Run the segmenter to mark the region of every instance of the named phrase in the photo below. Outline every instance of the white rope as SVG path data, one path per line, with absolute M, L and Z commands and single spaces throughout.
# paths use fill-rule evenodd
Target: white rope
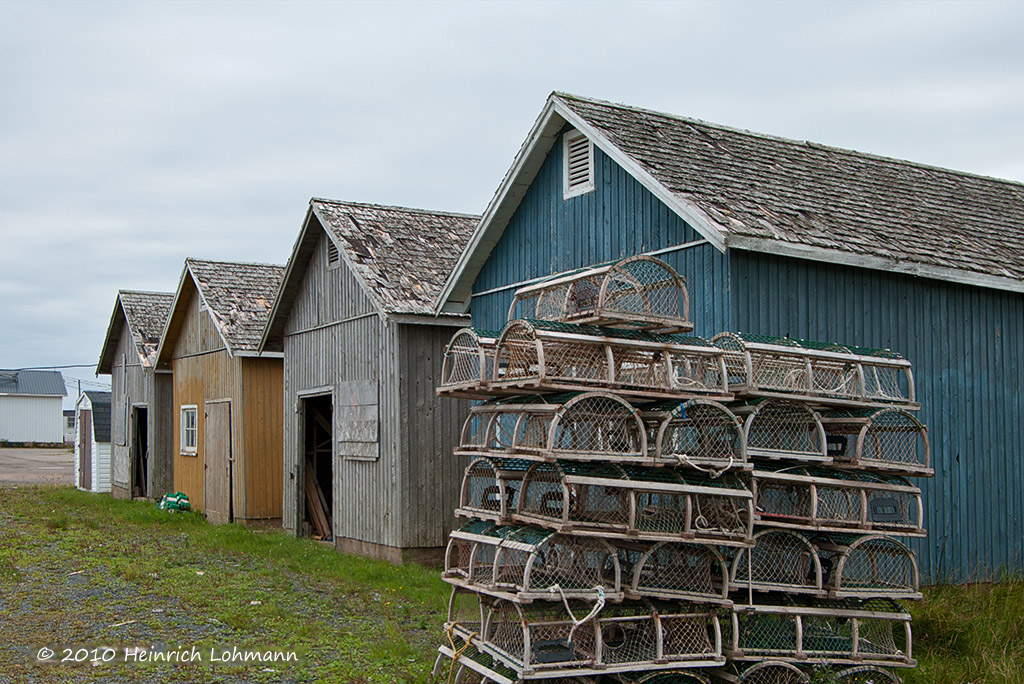
M 685 465 L 708 474 L 712 479 L 716 479 L 731 468 L 734 463 L 734 457 L 730 453 L 729 461 L 727 465 L 720 469 L 716 469 L 710 466 L 706 468 L 700 466 L 691 460 L 687 454 L 676 454 L 676 458 L 679 465 Z
M 578 627 L 594 618 L 603 610 L 606 601 L 604 587 L 595 585 L 594 590 L 597 594 L 597 600 L 594 607 L 587 616 L 581 620 L 577 620 L 570 607 L 566 596 L 559 584 L 554 584 L 548 589 L 552 593 L 559 592 L 568 615 L 574 624 L 569 634 L 568 641 L 571 642 L 575 632 Z

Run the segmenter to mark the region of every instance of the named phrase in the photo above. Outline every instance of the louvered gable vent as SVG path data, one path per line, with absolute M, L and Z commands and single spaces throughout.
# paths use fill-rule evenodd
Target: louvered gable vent
M 568 198 L 589 192 L 594 189 L 593 162 L 593 145 L 583 134 L 577 131 L 568 132 L 563 138 L 564 177 L 564 197 Z
M 327 237 L 327 257 L 328 267 L 336 266 L 339 262 L 339 254 L 338 247 L 330 237 Z

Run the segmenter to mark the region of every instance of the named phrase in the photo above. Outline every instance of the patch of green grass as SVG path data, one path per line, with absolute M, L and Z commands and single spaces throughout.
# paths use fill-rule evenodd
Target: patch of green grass
M 913 616 L 914 654 L 920 663 L 916 669 L 906 672 L 904 677 L 907 684 L 941 682 L 983 684 L 1020 684 L 1024 679 L 1024 577 L 1010 577 L 999 583 L 944 585 L 926 588 L 924 601 L 909 605 Z
M 162 512 L 152 503 L 124 501 L 67 488 L 20 488 L 8 490 L 0 501 L 0 518 L 5 520 L 0 547 L 0 583 L 5 601 L 0 602 L 0 677 L 11 676 L 13 681 L 149 681 L 306 682 L 429 682 L 449 592 L 437 568 L 402 566 L 342 555 L 311 540 L 294 538 L 280 531 L 254 531 L 238 525 L 210 526 L 200 514 Z M 296 651 L 303 662 L 265 668 L 251 664 L 135 665 L 120 671 L 106 667 L 70 669 L 35 665 L 25 654 L 28 646 L 71 644 L 163 643 L 169 648 L 195 645 L 208 648 L 272 649 Z

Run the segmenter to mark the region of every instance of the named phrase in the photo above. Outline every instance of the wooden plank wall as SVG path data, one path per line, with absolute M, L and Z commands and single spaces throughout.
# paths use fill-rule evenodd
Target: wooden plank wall
M 701 240 L 702 236 L 698 233 L 600 150 L 595 149 L 595 191 L 565 200 L 562 194 L 562 142 L 558 139 L 473 285 L 473 293 L 479 293 L 529 279 Z M 709 336 L 728 325 L 728 259 L 710 244 L 705 243 L 659 256 L 687 279 L 695 335 Z M 491 294 L 473 297 L 471 311 L 474 327 L 500 329 L 505 323 L 514 287 Z
M 163 494 L 174 491 L 174 466 L 175 458 L 174 431 L 175 419 L 173 374 L 165 372 L 153 374 L 153 401 L 150 411 L 150 453 L 148 489 L 151 498 L 159 499 Z
M 459 442 L 461 430 L 469 408 L 469 401 L 437 397 L 435 390 L 440 381 L 445 348 L 456 328 L 424 325 L 400 325 L 399 330 L 399 391 L 397 396 L 401 399 L 399 425 L 404 426 L 405 439 L 402 450 L 402 489 L 397 501 L 402 519 L 402 547 L 423 548 L 443 547 L 455 525 L 454 509 L 458 506 L 458 494 L 464 470 L 469 462 L 468 457 L 456 458 L 452 452 Z
M 242 380 L 241 400 L 235 408 L 236 418 L 244 428 L 244 441 L 245 480 L 242 484 L 245 491 L 246 510 L 235 514 L 248 519 L 281 519 L 282 507 L 283 374 L 282 359 L 239 358 Z
M 193 510 L 203 511 L 203 483 L 204 461 L 202 450 L 204 442 L 204 426 L 203 413 L 205 400 L 231 398 L 235 392 L 236 374 L 223 342 L 207 311 L 200 311 L 199 302 L 193 287 L 188 291 L 183 288 L 182 294 L 189 297 L 187 308 L 172 354 L 173 384 L 173 423 L 174 489 L 188 494 Z M 198 406 L 198 453 L 194 455 L 181 454 L 180 431 L 181 406 L 190 404 Z
M 156 444 L 154 440 L 154 383 L 152 370 L 143 367 L 126 323 L 122 329 L 111 370 L 112 398 L 112 427 L 117 413 L 122 413 L 118 421 L 125 420 L 124 444 L 119 444 L 120 439 L 117 431 L 112 431 L 111 455 L 112 461 L 112 494 L 116 497 L 131 497 L 131 447 L 133 440 L 131 425 L 132 406 L 143 404 L 147 406 L 147 432 L 150 442 L 150 463 L 152 467 Z M 164 494 L 150 491 L 150 497 Z
M 299 532 L 302 506 L 302 414 L 298 410 L 300 393 L 325 386 L 334 395 L 339 382 L 361 380 L 382 381 L 385 377 L 385 361 L 393 335 L 375 313 L 375 309 L 347 267 L 327 268 L 326 234 L 322 233 L 306 271 L 301 289 L 295 301 L 285 329 L 284 426 L 284 527 L 293 532 Z M 332 515 L 336 537 L 395 546 L 399 545 L 399 519 L 392 513 L 399 474 L 395 440 L 390 421 L 386 420 L 386 388 L 381 386 L 381 446 L 379 459 L 375 461 L 340 459 L 335 445 L 335 484 Z
M 794 336 L 850 344 L 892 348 L 913 362 L 917 394 L 922 406 L 918 417 L 928 425 L 935 478 L 914 480 L 922 487 L 928 538 L 912 540 L 925 578 L 930 582 L 998 579 L 1002 571 L 1024 571 L 1024 463 L 1019 454 L 1024 438 L 1024 404 L 1019 389 L 1024 386 L 1024 295 L 901 275 L 752 253 L 733 251 L 734 329 L 755 333 Z

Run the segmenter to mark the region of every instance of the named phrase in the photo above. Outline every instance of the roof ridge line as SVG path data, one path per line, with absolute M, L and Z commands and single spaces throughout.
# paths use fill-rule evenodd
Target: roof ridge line
M 415 213 L 452 216 L 467 218 L 474 218 L 478 219 L 482 216 L 478 214 L 440 210 L 436 210 L 402 206 L 398 205 L 391 205 L 352 201 L 346 200 L 338 200 L 321 197 L 312 197 L 309 202 L 321 202 L 336 205 L 349 205 L 380 209 L 396 210 L 404 212 Z
M 926 170 L 943 172 L 949 174 L 997 182 L 1024 188 L 1024 182 L 931 164 L 847 148 L 809 140 L 802 140 L 728 125 L 697 118 L 684 116 L 652 109 L 557 91 L 552 94 L 559 98 L 577 100 L 624 110 L 643 113 L 751 137 L 819 149 L 854 157 L 874 159 Z

